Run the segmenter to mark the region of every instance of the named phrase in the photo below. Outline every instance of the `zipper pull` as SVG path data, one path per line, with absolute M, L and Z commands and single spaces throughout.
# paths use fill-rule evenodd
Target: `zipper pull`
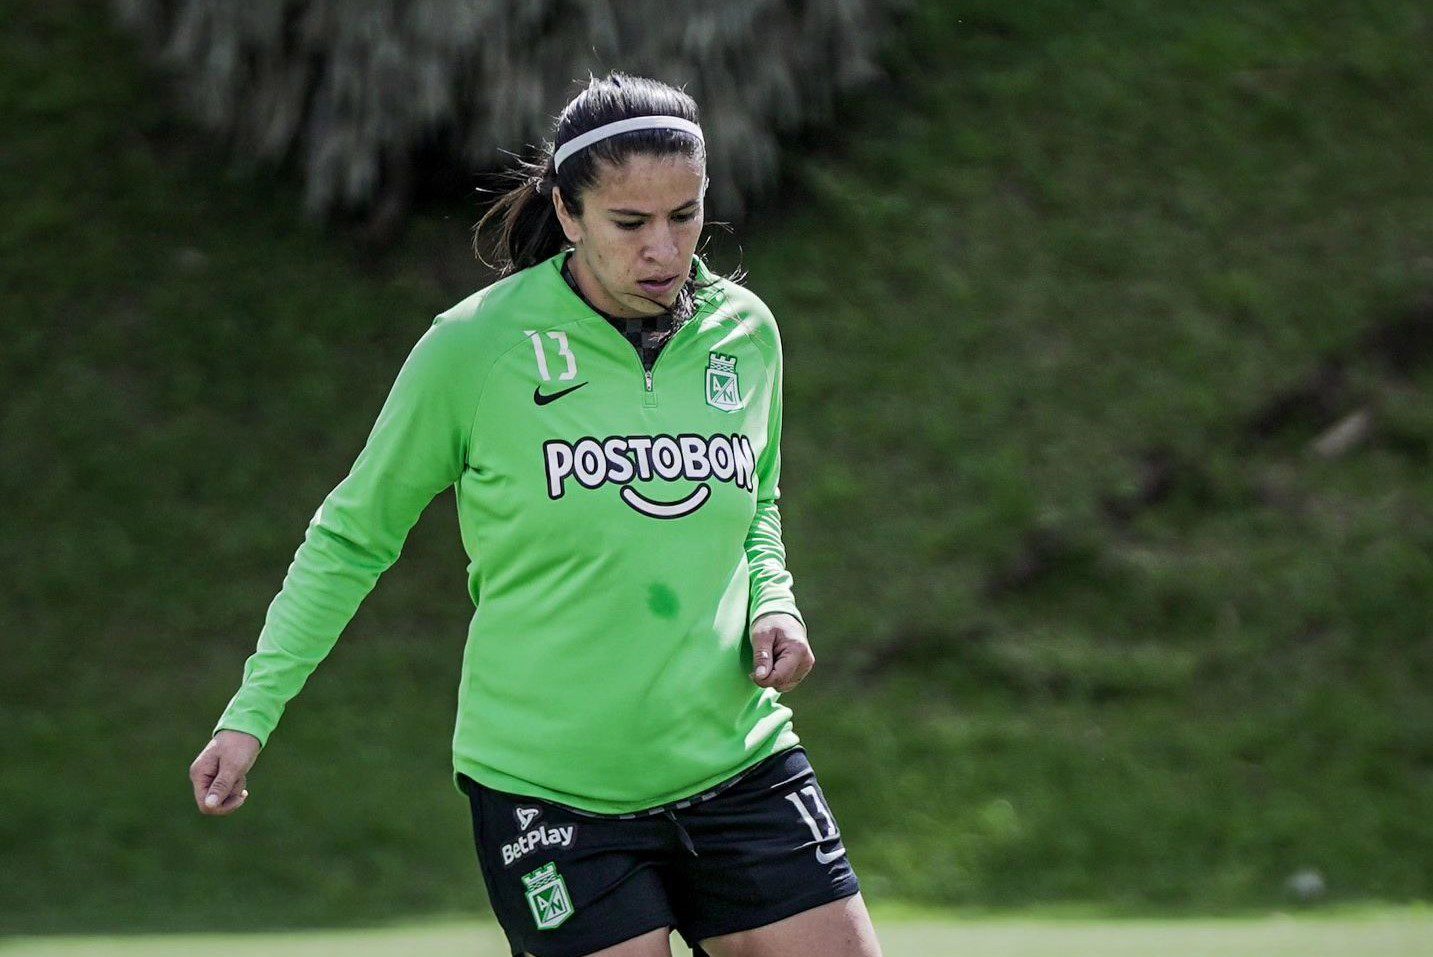
M 650 369 L 644 370 L 646 385 L 646 390 L 651 393 L 652 389 L 652 373 Z

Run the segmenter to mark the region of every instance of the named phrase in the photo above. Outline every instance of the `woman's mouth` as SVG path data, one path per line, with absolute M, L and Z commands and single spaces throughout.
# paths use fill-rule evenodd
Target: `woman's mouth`
M 663 279 L 639 280 L 638 285 L 648 294 L 659 296 L 670 292 L 675 286 L 679 278 L 678 274 Z

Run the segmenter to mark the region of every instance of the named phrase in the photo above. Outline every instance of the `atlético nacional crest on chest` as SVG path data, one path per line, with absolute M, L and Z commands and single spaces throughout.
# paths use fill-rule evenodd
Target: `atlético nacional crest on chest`
M 709 405 L 724 411 L 735 411 L 740 409 L 742 404 L 739 380 L 735 367 L 737 361 L 736 357 L 713 352 L 709 356 L 709 362 L 705 379 L 706 400 Z
M 556 870 L 556 863 L 550 862 L 521 877 L 526 889 L 526 897 L 538 929 L 546 930 L 556 928 L 573 915 L 574 908 L 563 878 Z

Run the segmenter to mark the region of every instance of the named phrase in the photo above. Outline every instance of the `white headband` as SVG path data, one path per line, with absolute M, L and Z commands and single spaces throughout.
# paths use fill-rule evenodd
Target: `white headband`
M 563 161 L 576 152 L 596 142 L 614 135 L 640 129 L 663 128 L 680 130 L 691 134 L 704 145 L 704 139 L 699 125 L 680 117 L 661 115 L 648 115 L 627 118 L 609 123 L 579 135 L 564 143 L 554 154 L 554 172 L 559 168 Z

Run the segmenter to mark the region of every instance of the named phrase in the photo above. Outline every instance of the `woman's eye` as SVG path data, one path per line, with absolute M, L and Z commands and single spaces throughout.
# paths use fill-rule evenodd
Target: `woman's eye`
M 615 224 L 621 229 L 626 230 L 634 230 L 640 228 L 642 224 L 640 221 L 634 222 L 620 222 L 620 221 Z
M 673 217 L 675 219 L 679 222 L 688 222 L 695 218 L 695 212 L 690 212 L 688 213 L 678 214 Z

